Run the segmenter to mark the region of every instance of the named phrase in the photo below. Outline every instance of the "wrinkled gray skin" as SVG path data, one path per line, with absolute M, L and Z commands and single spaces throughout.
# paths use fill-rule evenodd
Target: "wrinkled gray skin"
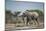
M 24 15 L 22 17 L 24 22 L 24 17 L 27 17 L 27 20 L 26 25 L 28 25 L 29 21 L 33 20 L 35 22 L 35 21 L 39 24 L 38 20 L 37 20 L 39 15 L 38 14 L 37 12 L 27 12 L 22 14 Z M 34 15 L 33 16 L 33 14 L 34 14 Z M 37 23 L 35 23 L 35 24 L 36 24 Z

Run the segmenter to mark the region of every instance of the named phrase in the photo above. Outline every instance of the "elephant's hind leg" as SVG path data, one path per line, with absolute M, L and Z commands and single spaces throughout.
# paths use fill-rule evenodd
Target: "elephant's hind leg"
M 38 23 L 37 17 L 35 20 L 37 24 L 38 27 L 39 25 L 39 21 Z

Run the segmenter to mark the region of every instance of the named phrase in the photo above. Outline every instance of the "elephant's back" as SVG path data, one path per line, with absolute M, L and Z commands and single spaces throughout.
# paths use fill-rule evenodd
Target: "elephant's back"
M 35 16 L 36 17 L 40 15 L 36 12 L 27 12 L 26 14 L 30 16 Z

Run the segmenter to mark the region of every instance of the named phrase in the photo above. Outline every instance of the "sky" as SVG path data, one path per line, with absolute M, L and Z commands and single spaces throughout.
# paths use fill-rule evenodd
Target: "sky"
M 31 9 L 35 10 L 33 9 L 38 9 L 42 11 L 43 11 L 44 7 L 44 3 L 42 2 L 31 2 L 21 1 L 17 1 L 9 0 L 5 0 L 5 5 L 7 10 L 8 9 L 12 11 L 12 12 L 19 11 L 23 12 L 27 10 L 33 10 Z

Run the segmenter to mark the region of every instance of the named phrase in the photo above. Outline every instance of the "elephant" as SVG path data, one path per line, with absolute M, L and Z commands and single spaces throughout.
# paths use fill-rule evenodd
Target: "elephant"
M 33 20 L 34 22 L 36 21 L 39 26 L 39 24 L 38 20 L 39 14 L 36 12 L 27 12 L 23 13 L 23 14 L 22 18 L 23 16 L 23 20 L 24 22 L 24 17 L 27 17 L 27 20 L 26 25 L 28 25 L 29 21 Z M 35 23 L 35 24 L 36 24 L 37 23 Z

